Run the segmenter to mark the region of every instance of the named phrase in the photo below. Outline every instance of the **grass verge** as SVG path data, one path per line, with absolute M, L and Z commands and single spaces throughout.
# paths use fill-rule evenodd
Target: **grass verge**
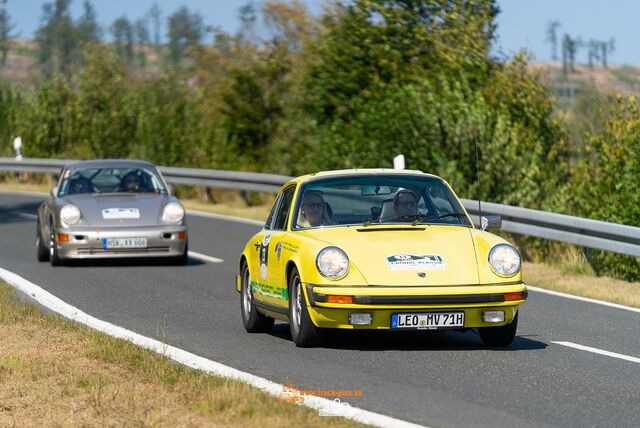
M 331 417 L 320 417 L 317 410 L 280 402 L 272 396 L 243 383 L 214 376 L 178 365 L 164 357 L 123 340 L 117 339 L 55 316 L 43 314 L 37 307 L 18 301 L 13 289 L 0 281 L 0 335 L 2 342 L 0 349 L 0 426 L 231 426 L 236 427 L 265 426 L 270 427 L 293 426 L 363 426 L 347 419 Z

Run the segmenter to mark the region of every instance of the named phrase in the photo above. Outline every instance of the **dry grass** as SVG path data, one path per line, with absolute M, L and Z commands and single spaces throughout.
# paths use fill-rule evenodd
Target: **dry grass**
M 561 267 L 540 263 L 532 263 L 524 262 L 523 267 L 523 278 L 526 283 L 534 286 L 575 295 L 592 298 L 635 307 L 640 307 L 640 287 L 639 283 L 632 283 L 603 276 L 575 273 L 574 269 Z
M 2 342 L 0 349 L 0 426 L 172 426 L 180 427 L 203 426 L 266 426 L 270 427 L 293 426 L 361 426 L 353 422 L 340 418 L 320 417 L 316 410 L 279 402 L 273 397 L 245 384 L 209 375 L 180 366 L 156 354 L 133 345 L 50 315 L 44 315 L 36 308 L 16 302 L 12 289 L 0 282 L 0 335 Z

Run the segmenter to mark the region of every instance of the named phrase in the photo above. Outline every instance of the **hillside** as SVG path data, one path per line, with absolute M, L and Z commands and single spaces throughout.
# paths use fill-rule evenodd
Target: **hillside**
M 619 93 L 625 95 L 640 95 L 640 67 L 627 65 L 609 65 L 607 69 L 601 65 L 597 65 L 592 68 L 585 65 L 575 65 L 573 72 L 563 76 L 561 63 L 536 63 L 528 65 L 532 72 L 540 72 L 541 80 L 550 87 L 558 97 L 558 103 L 560 107 L 566 107 L 571 104 L 572 99 L 591 85 L 600 92 L 609 93 Z

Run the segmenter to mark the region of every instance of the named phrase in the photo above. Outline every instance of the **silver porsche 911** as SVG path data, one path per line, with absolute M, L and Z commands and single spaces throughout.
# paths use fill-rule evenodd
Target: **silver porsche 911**
M 38 208 L 36 239 L 37 258 L 41 261 L 50 261 L 53 266 L 63 264 L 65 260 L 76 259 L 154 257 L 165 257 L 178 264 L 185 264 L 187 260 L 188 246 L 187 228 L 184 208 L 174 196 L 158 169 L 152 163 L 130 160 L 96 160 L 75 162 L 64 167 L 56 186 L 52 188 L 49 196 Z

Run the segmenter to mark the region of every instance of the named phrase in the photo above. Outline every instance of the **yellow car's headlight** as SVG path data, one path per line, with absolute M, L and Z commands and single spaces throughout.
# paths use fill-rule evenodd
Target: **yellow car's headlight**
M 319 252 L 316 259 L 317 270 L 324 276 L 330 279 L 337 280 L 346 276 L 349 270 L 349 259 L 344 251 L 337 247 L 326 247 Z
M 521 259 L 519 254 L 515 248 L 507 244 L 498 244 L 491 249 L 489 253 L 489 264 L 496 275 L 503 277 L 509 277 L 513 276 L 519 272 L 521 267 Z
M 171 202 L 166 205 L 163 212 L 162 217 L 162 221 L 169 223 L 178 223 L 182 221 L 184 217 L 185 213 L 184 209 L 180 204 L 175 202 Z
M 81 217 L 81 213 L 78 207 L 72 204 L 66 204 L 61 208 L 60 213 L 60 220 L 67 225 L 74 225 L 78 223 Z

